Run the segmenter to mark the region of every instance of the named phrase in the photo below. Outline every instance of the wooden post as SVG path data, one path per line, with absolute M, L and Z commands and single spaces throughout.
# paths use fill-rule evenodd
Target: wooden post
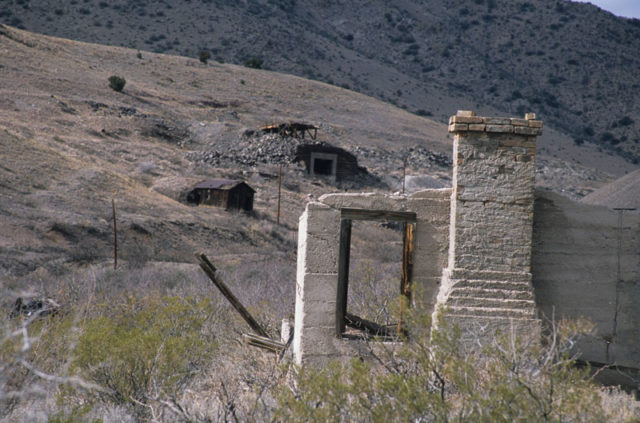
M 112 200 L 112 211 L 113 223 L 114 245 L 114 269 L 118 268 L 117 267 L 117 252 L 118 248 L 117 239 L 117 231 L 116 214 L 115 203 L 113 198 Z
M 200 266 L 214 284 L 238 312 L 254 331 L 258 335 L 268 338 L 267 334 L 259 324 L 240 302 L 231 291 L 216 275 L 216 268 L 208 259 L 205 254 L 199 254 L 198 258 L 200 262 Z
M 283 165 L 279 164 L 278 183 L 278 190 L 277 211 L 277 217 L 276 222 L 279 226 L 280 222 L 280 214 L 281 194 L 281 188 L 282 170 L 282 166 Z
M 341 223 L 339 251 L 338 276 L 338 283 L 336 303 L 336 337 L 341 338 L 345 328 L 345 318 L 347 311 L 347 303 L 348 287 L 349 269 L 350 253 L 351 235 L 352 221 L 348 219 L 342 219 Z
M 401 293 L 399 309 L 399 314 L 398 333 L 400 334 L 404 333 L 405 329 L 403 319 L 406 305 L 410 303 L 411 299 L 411 281 L 413 266 L 413 224 L 409 222 L 403 222 L 403 251 L 401 275 L 401 284 L 400 289 Z

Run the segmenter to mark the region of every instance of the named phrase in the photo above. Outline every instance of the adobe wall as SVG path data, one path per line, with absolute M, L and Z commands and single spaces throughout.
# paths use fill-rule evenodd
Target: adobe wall
M 421 191 L 407 197 L 378 194 L 330 194 L 320 197 L 319 201 L 309 203 L 299 221 L 295 321 L 293 347 L 295 360 L 299 364 L 313 363 L 321 364 L 331 359 L 340 359 L 368 355 L 368 347 L 358 340 L 336 337 L 336 303 L 338 282 L 339 240 L 341 220 L 341 209 L 348 208 L 416 213 L 413 255 L 414 259 L 412 284 L 414 305 L 429 312 L 433 309 L 442 269 L 447 263 L 449 220 L 449 201 L 451 189 L 438 189 Z
M 599 363 L 604 363 L 640 369 L 640 213 L 631 211 L 620 211 L 576 202 L 551 192 L 537 191 L 534 216 L 532 271 L 536 300 L 540 312 L 548 318 L 573 318 L 586 317 L 596 325 L 596 335 L 582 341 L 577 345 L 583 359 Z

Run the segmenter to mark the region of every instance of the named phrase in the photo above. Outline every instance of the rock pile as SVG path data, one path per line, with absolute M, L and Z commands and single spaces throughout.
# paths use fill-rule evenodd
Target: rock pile
M 197 164 L 218 167 L 252 167 L 264 164 L 285 164 L 294 162 L 297 147 L 304 144 L 323 144 L 323 142 L 314 140 L 285 137 L 275 134 L 265 134 L 261 132 L 246 131 L 234 142 L 223 146 L 218 143 L 212 143 L 206 151 L 192 151 L 186 154 L 187 159 Z M 347 151 L 355 155 L 360 163 L 364 163 L 369 170 L 382 174 L 402 166 L 403 160 L 407 158 L 407 166 L 414 169 L 425 169 L 434 168 L 447 169 L 451 167 L 451 159 L 446 155 L 430 151 L 422 147 L 414 147 L 407 149 L 395 151 L 389 151 L 385 149 L 355 146 Z
M 414 147 L 397 151 L 389 151 L 384 149 L 360 147 L 356 146 L 353 151 L 360 161 L 369 167 L 379 169 L 384 173 L 402 166 L 406 158 L 408 168 L 417 169 L 439 168 L 448 169 L 453 165 L 450 157 L 444 154 L 434 152 L 421 147 Z
M 215 166 L 244 166 L 251 167 L 261 164 L 284 164 L 292 162 L 295 156 L 295 148 L 303 142 L 298 139 L 290 137 L 281 137 L 275 134 L 266 134 L 258 133 L 255 135 L 251 134 L 240 137 L 237 142 L 222 150 L 217 144 L 212 144 L 210 150 L 202 151 L 195 151 L 187 153 L 186 158 L 194 163 Z

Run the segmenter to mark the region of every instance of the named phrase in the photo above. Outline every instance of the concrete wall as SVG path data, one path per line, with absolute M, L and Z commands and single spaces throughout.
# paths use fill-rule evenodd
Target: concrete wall
M 532 269 L 536 300 L 540 312 L 548 318 L 573 318 L 586 317 L 596 325 L 596 335 L 580 342 L 578 347 L 584 359 L 598 363 L 604 363 L 640 369 L 640 213 L 629 211 L 615 211 L 605 207 L 582 204 L 550 192 L 537 191 L 535 204 Z
M 367 354 L 367 347 L 361 341 L 336 337 L 336 304 L 338 280 L 338 266 L 340 219 L 340 209 L 353 208 L 372 210 L 416 212 L 416 221 L 414 235 L 414 262 L 412 284 L 414 306 L 432 312 L 440 282 L 441 270 L 447 262 L 450 189 L 420 191 L 407 197 L 376 194 L 331 194 L 320 197 L 318 202 L 309 203 L 300 219 L 298 235 L 298 257 L 294 338 L 293 345 L 295 358 L 298 364 L 308 363 L 321 364 L 330 359 L 340 359 Z

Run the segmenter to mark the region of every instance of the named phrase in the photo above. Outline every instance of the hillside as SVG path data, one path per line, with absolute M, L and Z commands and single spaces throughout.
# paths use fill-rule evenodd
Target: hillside
M 401 187 L 403 159 L 407 158 L 407 175 L 425 175 L 447 186 L 450 178 L 450 139 L 444 125 L 350 90 L 289 75 L 228 64 L 204 63 L 194 59 L 91 44 L 42 36 L 4 26 L 0 28 L 0 171 L 1 213 L 0 264 L 10 274 L 26 274 L 45 264 L 50 271 L 63 271 L 71 264 L 111 261 L 112 251 L 111 199 L 116 202 L 121 259 L 141 266 L 149 260 L 193 263 L 193 254 L 201 249 L 211 252 L 223 263 L 244 256 L 255 260 L 280 261 L 292 270 L 298 218 L 310 196 L 333 191 L 398 191 Z M 370 177 L 334 185 L 309 177 L 302 166 L 281 155 L 285 142 L 258 136 L 255 130 L 265 123 L 295 120 L 319 125 L 319 140 L 351 151 L 368 171 Z M 613 179 L 614 175 L 579 163 L 580 157 L 601 163 L 603 167 L 624 167 L 620 158 L 584 149 L 573 155 L 568 147 L 565 159 L 546 154 L 545 139 L 540 141 L 537 184 L 578 197 Z M 182 201 L 190 188 L 200 180 L 219 177 L 244 179 L 257 190 L 254 214 L 244 215 L 209 207 L 191 207 Z M 276 225 L 278 163 L 283 165 L 283 192 L 281 225 Z M 115 74 L 126 77 L 126 86 L 121 94 L 109 88 L 108 77 Z M 544 129 L 555 143 L 565 139 L 555 131 Z
M 292 407 L 277 401 L 293 375 L 273 355 L 247 345 L 242 335 L 250 329 L 195 264 L 194 252 L 204 252 L 221 271 L 217 272 L 270 336 L 276 338 L 283 320 L 294 313 L 298 219 L 308 201 L 326 192 L 363 191 L 392 192 L 401 189 L 404 159 L 409 189 L 450 184 L 452 142 L 445 125 L 368 96 L 328 84 L 286 74 L 188 58 L 56 38 L 0 25 L 0 310 L 4 317 L 0 358 L 0 404 L 0 421 L 23 422 L 66 421 L 257 421 L 281 419 Z M 396 306 L 403 243 L 401 227 L 379 222 L 355 222 L 350 254 L 349 310 L 358 313 L 365 309 L 390 316 Z M 578 198 L 604 185 L 631 166 L 621 158 L 585 145 L 578 148 L 570 138 L 548 127 L 538 146 L 536 184 Z M 301 163 L 291 161 L 290 147 L 300 141 L 260 133 L 260 125 L 293 121 L 318 125 L 318 140 L 348 150 L 368 172 L 336 184 L 307 175 Z M 197 182 L 210 178 L 240 178 L 257 190 L 253 210 L 249 214 L 185 203 L 185 196 Z M 606 415 L 637 416 L 635 401 L 609 389 L 605 395 L 588 380 L 554 373 L 533 366 L 534 374 L 569 380 L 568 396 L 587 400 L 574 407 L 582 416 L 596 394 L 609 398 Z M 471 380 L 472 391 L 495 398 L 495 372 L 476 372 L 482 366 L 456 366 L 450 369 L 472 369 L 471 374 L 450 375 L 450 380 Z M 523 390 L 525 402 L 513 403 L 512 386 L 503 386 L 514 413 L 528 413 L 522 403 L 546 411 Z M 464 363 L 472 363 L 460 345 L 443 336 L 443 345 Z M 118 240 L 118 269 L 113 271 L 113 241 L 112 200 L 115 204 Z M 437 386 L 433 368 L 418 369 L 426 376 L 416 387 Z M 109 78 L 117 74 L 127 79 L 122 93 L 109 88 Z M 282 164 L 282 211 L 277 225 L 278 173 Z M 512 352 L 506 350 L 499 368 L 513 369 Z M 454 385 L 450 410 L 461 409 Z M 540 364 L 540 349 L 525 361 Z M 407 402 L 393 393 L 390 405 Z M 560 355 L 560 350 L 545 350 L 544 357 Z M 370 387 L 383 379 L 360 379 Z M 564 398 L 553 382 L 553 398 Z M 511 343 L 512 347 L 520 358 L 525 350 Z M 551 386 L 535 378 L 530 386 Z M 408 351 L 426 351 L 407 342 Z M 379 374 L 362 367 L 368 378 Z M 312 400 L 310 409 L 319 410 L 318 401 Z M 395 368 L 396 360 L 379 368 Z M 441 402 L 439 389 L 430 394 Z M 456 331 L 444 331 L 444 335 L 455 337 Z M 432 362 L 419 357 L 415 364 Z M 478 390 L 483 382 L 492 389 Z M 504 383 L 503 371 L 496 376 Z
M 640 209 L 640 169 L 627 175 L 606 185 L 584 197 L 581 201 L 588 204 L 605 205 L 609 207 L 628 209 Z
M 381 177 L 398 186 L 403 158 L 413 149 L 409 164 L 448 180 L 446 127 L 373 99 L 343 89 L 296 77 L 230 65 L 205 65 L 194 59 L 146 53 L 138 55 L 135 50 L 100 46 L 36 35 L 0 26 L 0 158 L 1 267 L 8 273 L 25 274 L 45 264 L 52 271 L 62 271 L 68 263 L 98 262 L 112 258 L 111 199 L 115 200 L 119 224 L 121 260 L 143 263 L 149 260 L 193 262 L 193 254 L 200 250 L 210 251 L 221 261 L 237 259 L 238 255 L 284 261 L 293 268 L 297 222 L 309 195 L 365 186 L 342 185 L 337 187 L 306 177 L 302 165 L 284 161 L 281 226 L 276 225 L 277 160 L 268 155 L 257 155 L 247 162 L 238 145 L 252 152 L 278 147 L 278 141 L 267 146 L 262 139 L 244 134 L 272 121 L 306 120 L 320 126 L 319 140 L 358 152 L 362 165 L 370 167 L 376 189 L 393 190 Z M 254 214 L 244 215 L 210 207 L 193 207 L 178 201 L 197 181 L 213 177 L 245 178 L 257 191 Z M 109 88 L 108 77 L 114 74 L 126 75 L 127 84 L 120 94 Z M 215 166 L 203 159 L 213 152 L 222 156 L 224 162 Z
M 582 150 L 600 149 L 625 158 L 626 166 L 587 160 L 593 156 L 578 158 L 588 166 L 607 166 L 607 170 L 620 175 L 637 167 L 640 156 L 640 105 L 636 100 L 640 95 L 640 86 L 636 77 L 640 64 L 640 21 L 616 17 L 589 4 L 558 0 L 412 0 L 359 2 L 292 0 L 191 0 L 179 3 L 160 0 L 111 1 L 75 0 L 54 6 L 43 0 L 6 0 L 0 7 L 0 21 L 37 32 L 78 40 L 195 57 L 204 49 L 216 60 L 240 64 L 250 59 L 260 59 L 264 68 L 285 72 L 353 89 L 442 122 L 458 109 L 473 109 L 485 114 L 516 114 L 532 111 L 562 135 L 545 134 L 547 153 L 563 158 L 580 156 Z

